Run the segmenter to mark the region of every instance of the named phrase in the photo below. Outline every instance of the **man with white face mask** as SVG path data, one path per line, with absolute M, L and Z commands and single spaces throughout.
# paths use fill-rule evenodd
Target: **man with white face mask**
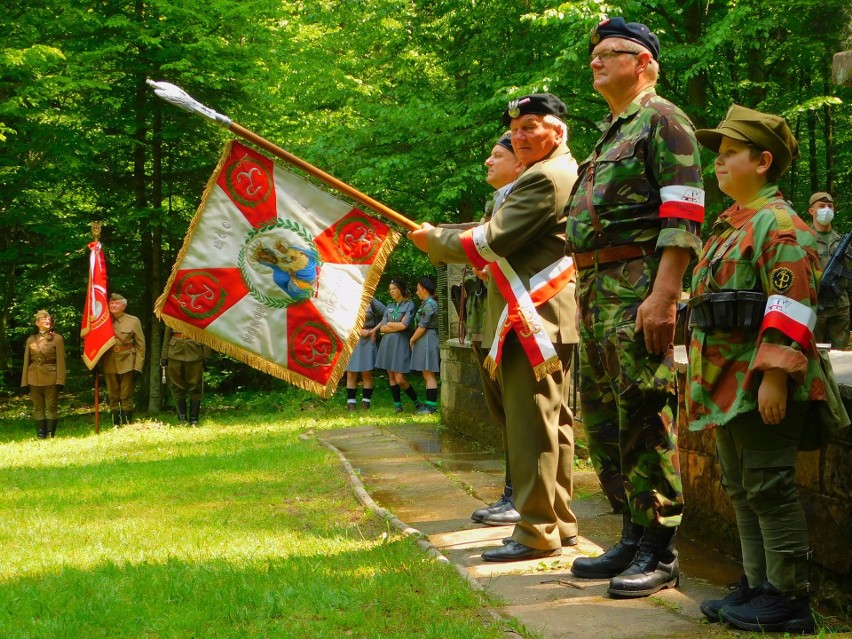
M 817 321 L 814 334 L 817 343 L 831 343 L 833 349 L 845 349 L 849 343 L 850 311 L 850 280 L 842 277 L 836 282 L 841 294 L 836 295 L 830 291 L 819 289 Z M 832 196 L 826 192 L 817 192 L 812 195 L 809 201 L 809 211 L 813 219 L 813 225 L 817 236 L 819 251 L 820 267 L 823 271 L 841 240 L 841 236 L 831 227 L 835 212 Z M 844 268 L 852 271 L 852 257 L 847 250 Z

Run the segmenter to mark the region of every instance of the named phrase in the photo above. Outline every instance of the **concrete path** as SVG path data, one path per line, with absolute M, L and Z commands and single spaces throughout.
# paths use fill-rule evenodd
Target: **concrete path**
M 382 430 L 363 424 L 357 427 L 321 433 L 321 439 L 338 449 L 351 464 L 373 501 L 425 535 L 441 552 L 505 603 L 494 611 L 501 615 L 514 617 L 545 639 L 581 638 L 726 637 L 739 636 L 719 624 L 706 624 L 698 606 L 701 600 L 724 595 L 724 585 L 737 580 L 741 570 L 733 562 L 687 540 L 679 540 L 681 583 L 677 590 L 665 590 L 645 599 L 615 600 L 606 595 L 607 580 L 581 580 L 570 574 L 570 564 L 576 556 L 595 556 L 617 540 L 622 518 L 611 514 L 592 471 L 579 471 L 575 476 L 575 511 L 579 517 L 581 538 L 578 547 L 564 549 L 560 557 L 505 564 L 484 563 L 479 556 L 484 549 L 501 544 L 502 538 L 511 534 L 511 527 L 487 527 L 471 522 L 469 513 L 498 498 L 502 488 L 502 462 L 491 453 L 477 452 L 471 445 L 438 433 L 434 424 L 406 424 Z

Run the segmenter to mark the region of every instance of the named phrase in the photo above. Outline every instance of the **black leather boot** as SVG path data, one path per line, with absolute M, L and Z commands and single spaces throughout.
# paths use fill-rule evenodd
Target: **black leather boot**
M 200 413 L 200 408 L 201 400 L 193 400 L 191 399 L 189 403 L 189 422 L 190 426 L 194 427 L 198 426 L 199 417 Z
M 575 575 L 582 578 L 599 579 L 611 578 L 618 575 L 628 567 L 636 554 L 641 539 L 645 530 L 642 526 L 632 523 L 630 513 L 623 513 L 623 528 L 620 541 L 597 558 L 580 557 L 574 561 L 570 571 Z
M 131 424 L 133 421 L 133 411 L 128 411 L 123 414 L 125 424 Z
M 676 528 L 654 527 L 645 530 L 637 552 L 631 563 L 623 572 L 611 579 L 608 592 L 612 596 L 618 598 L 631 598 L 648 596 L 665 588 L 676 587 L 679 583 L 679 566 L 674 543 Z
M 47 430 L 46 420 L 36 420 L 37 428 L 37 439 L 46 439 L 48 435 Z
M 187 422 L 187 402 L 185 397 L 184 397 L 176 401 L 176 408 L 178 421 L 181 423 Z
M 120 411 L 112 412 L 112 423 L 115 428 L 120 428 L 122 425 L 122 419 Z
M 49 433 L 50 438 L 54 438 L 55 436 L 58 420 L 59 419 L 47 419 L 47 429 Z

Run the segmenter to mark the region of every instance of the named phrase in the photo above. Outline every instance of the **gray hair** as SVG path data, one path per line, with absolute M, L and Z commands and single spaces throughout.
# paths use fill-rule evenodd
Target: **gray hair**
M 636 42 L 622 38 L 608 38 L 615 41 L 615 48 L 637 54 L 642 53 L 648 53 L 651 57 L 647 68 L 644 73 L 645 78 L 654 84 L 656 84 L 659 74 L 660 67 L 658 61 L 654 59 L 653 55 L 649 49 Z
M 550 114 L 543 115 L 543 121 L 551 126 L 561 132 L 562 136 L 562 142 L 567 144 L 568 137 L 568 133 L 567 126 L 564 122 L 554 115 Z

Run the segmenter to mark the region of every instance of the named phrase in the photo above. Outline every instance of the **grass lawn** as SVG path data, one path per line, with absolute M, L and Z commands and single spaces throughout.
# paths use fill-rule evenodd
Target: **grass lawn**
M 0 633 L 2 639 L 119 638 L 338 638 L 345 637 L 465 639 L 505 636 L 506 626 L 481 613 L 487 602 L 447 565 L 428 559 L 411 538 L 404 538 L 356 502 L 335 456 L 316 442 L 298 439 L 303 432 L 351 424 L 340 395 L 327 403 L 292 388 L 284 391 L 206 399 L 201 428 L 177 427 L 172 417 L 143 421 L 116 431 L 107 425 L 99 437 L 92 432 L 92 416 L 68 397 L 62 397 L 62 418 L 55 440 L 36 440 L 28 402 L 20 397 L 0 405 Z M 387 397 L 371 413 L 377 423 L 394 420 Z

